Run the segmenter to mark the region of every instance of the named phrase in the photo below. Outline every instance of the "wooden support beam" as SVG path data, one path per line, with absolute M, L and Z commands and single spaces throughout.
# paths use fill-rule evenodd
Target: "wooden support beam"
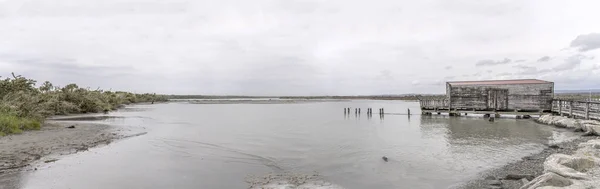
M 573 101 L 569 101 L 569 115 L 571 118 L 575 118 L 573 114 Z
M 563 116 L 562 107 L 562 101 L 560 100 L 558 100 L 558 104 L 559 108 L 558 109 L 560 116 Z
M 590 103 L 588 102 L 586 102 L 585 115 L 585 119 L 589 120 L 590 119 L 589 115 Z

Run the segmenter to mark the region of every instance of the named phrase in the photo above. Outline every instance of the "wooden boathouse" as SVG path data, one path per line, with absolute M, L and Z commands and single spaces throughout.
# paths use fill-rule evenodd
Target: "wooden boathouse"
M 422 99 L 420 101 L 421 109 L 437 111 L 439 110 L 454 111 L 482 111 L 505 112 L 548 112 L 552 110 L 552 105 L 554 94 L 554 83 L 552 82 L 534 79 L 521 79 L 519 80 L 494 80 L 472 81 L 451 81 L 446 83 L 446 92 L 445 96 L 440 98 Z
M 548 113 L 575 118 L 591 119 L 600 120 L 600 99 L 586 98 L 588 99 L 557 97 L 554 93 L 554 83 L 552 82 L 534 79 L 522 79 L 518 80 L 495 80 L 473 81 L 451 81 L 446 83 L 446 94 L 442 96 L 423 98 L 419 99 L 421 110 L 423 114 L 442 113 L 447 113 L 452 116 L 458 116 L 464 113 L 484 114 L 486 116 L 494 115 L 498 117 L 502 114 L 512 114 L 518 117 L 536 114 Z

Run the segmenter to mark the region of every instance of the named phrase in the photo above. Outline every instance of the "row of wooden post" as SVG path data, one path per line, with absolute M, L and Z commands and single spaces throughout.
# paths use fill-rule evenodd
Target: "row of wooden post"
M 344 114 L 350 114 L 351 112 L 351 108 L 344 108 Z M 355 108 L 355 114 L 360 114 L 361 112 L 361 108 Z M 379 114 L 381 115 L 385 114 L 384 108 L 380 108 L 379 110 Z M 367 113 L 368 115 L 372 115 L 372 108 L 367 108 Z M 409 116 L 411 115 L 410 110 L 411 109 L 407 109 L 408 114 Z
M 346 114 L 350 114 L 351 112 L 351 108 L 344 108 L 344 113 Z M 360 114 L 361 112 L 361 108 L 355 108 L 354 111 L 355 109 L 355 114 Z M 367 114 L 372 114 L 372 108 L 367 108 Z M 384 108 L 380 108 L 379 110 L 379 114 L 384 114 Z

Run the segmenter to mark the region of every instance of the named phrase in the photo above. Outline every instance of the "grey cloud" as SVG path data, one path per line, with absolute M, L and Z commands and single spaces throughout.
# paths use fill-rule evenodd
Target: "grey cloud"
M 577 48 L 579 52 L 583 52 L 592 50 L 600 48 L 600 33 L 591 33 L 589 34 L 579 35 L 571 42 L 570 47 Z
M 548 56 L 544 56 L 540 58 L 536 61 L 539 62 L 546 62 L 552 59 Z
M 481 60 L 476 63 L 476 66 L 489 66 L 496 65 L 507 64 L 511 62 L 511 59 L 505 58 L 506 59 L 496 61 L 491 59 Z
M 389 70 L 382 70 L 378 76 L 378 78 L 385 80 L 392 80 L 395 78 L 392 76 L 392 72 Z
M 523 62 L 527 61 L 524 59 L 518 59 L 520 60 L 515 60 L 516 63 Z
M 568 57 L 568 58 L 565 59 L 565 62 L 551 69 L 554 71 L 562 71 L 571 70 L 575 68 L 581 64 L 582 60 L 589 59 L 593 59 L 593 57 L 589 57 L 579 54 Z
M 485 72 L 490 73 L 494 72 L 492 71 L 494 70 L 488 70 Z
M 495 76 L 512 76 L 513 74 L 514 73 L 503 72 L 505 73 L 500 73 Z
M 21 55 L 13 55 L 8 56 L 0 55 L 0 62 L 6 62 L 10 65 L 14 65 L 19 67 L 18 74 L 37 80 L 40 82 L 47 80 L 53 82 L 56 86 L 65 85 L 71 83 L 76 83 L 83 87 L 101 87 L 105 89 L 113 88 L 116 90 L 126 90 L 134 85 L 129 82 L 122 81 L 132 81 L 143 78 L 148 81 L 153 80 L 144 76 L 145 75 L 138 74 L 134 76 L 138 71 L 132 67 L 120 66 L 86 65 L 74 59 L 66 58 L 34 57 L 29 57 Z
M 593 18 L 600 16 L 600 12 L 586 9 L 579 4 L 562 15 L 568 20 L 577 19 L 581 22 L 550 22 L 542 28 L 529 18 L 534 10 L 539 18 L 550 18 L 561 4 L 556 2 L 544 2 L 544 7 L 518 0 L 510 3 L 474 2 L 454 3 L 442 0 L 405 2 L 401 1 L 377 0 L 367 4 L 356 1 L 332 0 L 328 1 L 302 0 L 277 1 L 269 0 L 245 1 L 241 0 L 221 1 L 199 0 L 164 1 L 130 0 L 81 1 L 73 0 L 32 0 L 25 2 L 0 0 L 0 37 L 0 53 L 9 54 L 5 61 L 0 57 L 0 72 L 15 72 L 41 81 L 48 80 L 60 85 L 71 82 L 85 86 L 166 93 L 185 94 L 308 95 L 312 94 L 333 95 L 443 91 L 445 87 L 430 87 L 440 82 L 429 82 L 436 79 L 482 79 L 506 72 L 514 72 L 514 77 L 545 72 L 552 68 L 511 68 L 513 62 L 537 62 L 539 52 L 570 46 L 559 41 L 564 37 L 561 28 L 576 28 L 586 31 L 594 31 Z M 578 69 L 562 75 L 584 75 L 600 80 L 600 76 L 590 76 L 591 69 Z M 544 35 L 530 35 L 521 28 L 549 31 Z M 573 42 L 576 48 L 591 49 L 590 43 Z M 575 13 L 583 11 L 591 16 L 577 18 Z M 10 54 L 36 54 L 13 58 Z M 523 40 L 540 42 L 523 45 Z M 418 87 L 412 87 L 411 80 L 417 81 Z M 558 58 L 561 54 L 545 54 Z M 490 19 L 495 21 L 493 25 L 488 24 Z
M 415 80 L 411 83 L 411 84 L 415 86 L 440 86 L 445 85 L 445 81 L 437 80 L 430 81 L 430 80 L 425 81 Z
M 109 76 L 122 75 L 130 73 L 134 73 L 136 70 L 131 67 L 118 66 L 112 67 L 113 66 L 93 65 L 84 65 L 80 63 L 73 59 L 42 59 L 28 58 L 26 59 L 19 59 L 12 61 L 15 63 L 31 70 L 43 71 L 48 72 L 64 74 L 79 75 L 92 77 L 93 76 Z
M 538 74 L 547 73 L 551 71 L 550 69 L 539 69 L 535 67 L 528 66 L 522 65 L 517 65 L 512 67 L 516 68 L 520 70 L 516 73 L 519 75 L 536 75 Z
M 447 76 L 443 78 L 445 79 L 443 80 L 452 80 L 456 78 L 456 76 Z

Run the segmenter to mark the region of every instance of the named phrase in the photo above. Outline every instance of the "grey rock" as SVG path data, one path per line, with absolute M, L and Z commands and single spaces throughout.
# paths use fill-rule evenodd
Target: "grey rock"
M 523 185 L 525 185 L 529 183 L 530 181 L 526 178 L 524 178 L 520 180 Z
M 489 180 L 488 183 L 490 185 L 497 186 L 501 186 L 502 184 L 502 182 L 498 180 Z
M 598 136 L 593 132 L 587 131 L 589 132 L 584 133 L 582 136 Z
M 386 162 L 388 162 L 388 158 L 385 156 L 383 156 L 382 159 Z
M 526 174 L 509 174 L 503 179 L 508 180 L 520 180 L 524 178 L 528 180 L 532 180 L 536 177 L 535 176 Z
M 551 144 L 553 145 L 549 145 L 548 147 L 554 149 L 558 149 L 561 147 L 555 144 Z

